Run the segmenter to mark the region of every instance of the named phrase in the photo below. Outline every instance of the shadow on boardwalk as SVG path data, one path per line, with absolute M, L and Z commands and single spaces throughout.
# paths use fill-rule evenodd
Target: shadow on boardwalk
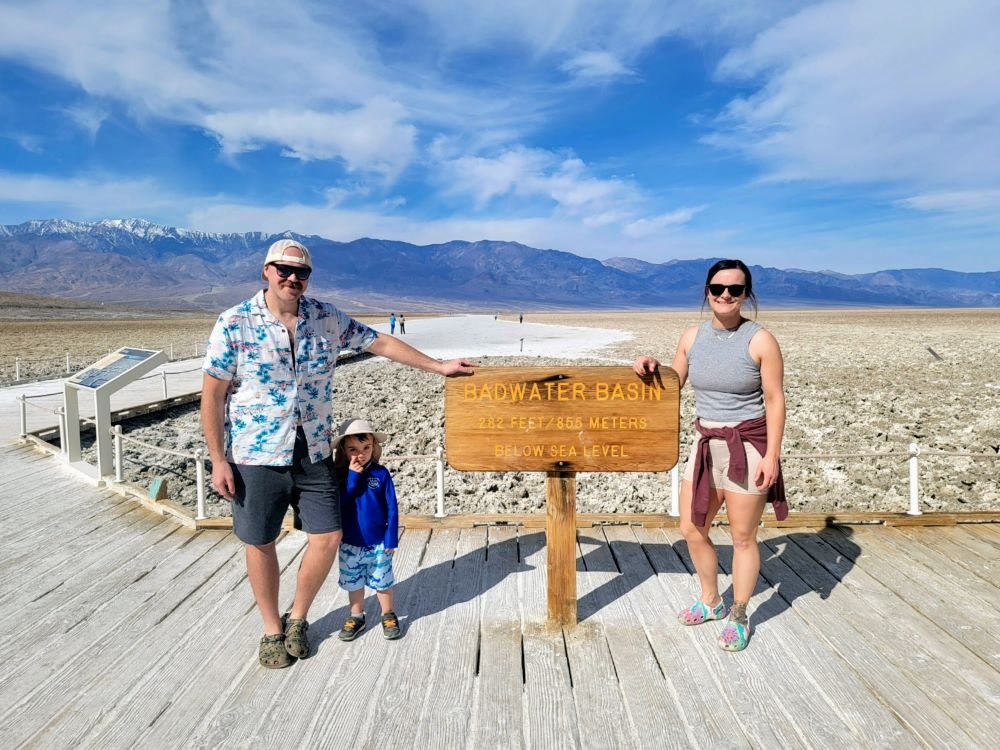
M 592 616 L 652 576 L 657 574 L 651 565 L 638 572 L 642 575 L 620 576 L 601 585 L 579 599 L 578 604 L 578 617 L 582 621 Z M 781 579 L 769 583 L 759 578 L 754 592 L 755 596 L 770 590 L 772 595 L 765 601 L 758 603 L 753 610 L 754 623 L 758 625 L 780 615 L 791 607 L 795 597 L 782 592 Z M 695 573 L 686 541 L 681 540 L 673 544 L 645 544 L 617 541 L 612 544 L 612 555 L 617 547 L 624 550 L 629 547 L 650 559 L 662 559 L 665 552 L 674 555 L 682 562 L 687 573 Z M 821 535 L 825 532 L 803 532 L 782 535 L 768 540 L 768 545 L 759 544 L 762 561 L 780 559 L 786 546 L 808 536 Z M 843 557 L 851 566 L 861 553 L 860 548 L 850 538 L 852 531 L 849 527 L 840 527 L 838 531 L 847 541 L 841 541 L 841 547 L 846 547 L 848 551 Z M 733 553 L 732 544 L 715 544 L 722 573 L 731 573 Z M 584 555 L 583 561 L 588 571 L 622 572 L 616 560 L 620 557 L 631 557 L 626 554 L 618 554 L 614 559 L 615 567 L 590 564 L 591 555 Z M 832 578 L 826 579 L 833 582 L 813 590 L 824 600 L 828 598 L 840 579 Z M 732 601 L 732 587 L 721 593 L 726 601 Z M 769 546 L 780 551 L 769 554 Z M 793 566 L 789 565 L 787 570 L 794 570 Z
M 412 612 L 400 612 L 405 630 L 421 618 L 433 615 L 455 605 L 476 599 L 511 576 L 534 570 L 534 566 L 523 561 L 524 550 L 533 551 L 545 546 L 545 532 L 532 532 L 494 542 L 448 561 L 422 568 L 395 586 L 394 596 L 397 603 L 407 602 L 413 592 L 426 591 L 449 580 L 457 570 L 468 579 L 460 581 L 452 580 L 446 596 L 436 598 L 436 604 L 418 607 Z M 663 559 L 666 554 L 677 563 L 676 573 L 686 575 L 694 572 L 686 542 L 666 543 L 641 543 L 637 541 L 615 541 L 610 544 L 612 555 L 587 552 L 576 563 L 588 571 L 620 574 L 590 591 L 578 600 L 578 617 L 581 622 L 593 617 L 599 612 L 657 573 L 652 564 L 624 576 L 617 559 L 635 559 L 635 552 L 650 560 Z M 758 625 L 782 614 L 790 608 L 796 597 L 787 593 L 800 587 L 784 587 L 779 579 L 769 583 L 760 579 L 754 593 L 758 595 L 770 590 L 771 595 L 754 608 L 754 622 Z M 313 624 L 311 632 L 316 645 L 337 631 L 349 613 L 347 605 L 325 614 Z M 821 532 L 794 532 L 769 539 L 767 545 L 760 544 L 762 560 L 781 560 L 785 547 L 807 537 L 825 533 Z M 851 568 L 862 550 L 851 540 L 852 530 L 848 527 L 838 527 L 845 570 Z M 731 544 L 716 544 L 720 565 L 723 573 L 731 573 L 733 551 Z M 831 576 L 820 587 L 812 589 L 825 601 L 840 580 Z M 370 594 L 366 601 L 366 609 L 369 613 L 379 608 Z M 731 588 L 722 594 L 729 601 L 732 597 Z M 503 561 L 493 565 L 487 564 L 489 559 Z M 793 565 L 780 567 L 791 572 Z

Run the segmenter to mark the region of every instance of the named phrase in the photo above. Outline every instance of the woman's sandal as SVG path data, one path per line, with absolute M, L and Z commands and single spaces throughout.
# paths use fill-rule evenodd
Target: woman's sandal
M 726 623 L 718 639 L 718 644 L 722 649 L 733 652 L 740 651 L 746 648 L 748 644 L 750 635 L 749 622 L 741 622 L 730 618 Z
M 711 608 L 703 602 L 699 601 L 694 602 L 690 607 L 683 610 L 678 613 L 677 618 L 680 623 L 684 625 L 697 625 L 712 620 L 718 620 L 724 618 L 727 612 L 723 601 L 721 599 L 718 604 Z
M 292 662 L 292 658 L 287 651 L 285 647 L 285 635 L 282 633 L 272 635 L 266 635 L 261 638 L 259 649 L 259 661 L 262 666 L 268 668 L 284 668 L 290 666 Z

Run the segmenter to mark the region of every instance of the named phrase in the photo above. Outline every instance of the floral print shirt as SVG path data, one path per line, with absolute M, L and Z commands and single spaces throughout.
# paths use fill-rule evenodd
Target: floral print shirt
M 379 335 L 375 330 L 356 321 L 331 304 L 307 297 L 300 297 L 294 356 L 285 326 L 267 309 L 263 290 L 253 298 L 225 311 L 216 322 L 207 347 L 202 371 L 217 379 L 231 381 L 225 407 L 225 430 L 227 437 L 227 457 L 236 464 L 291 466 L 297 426 L 303 427 L 311 460 L 318 463 L 331 455 L 333 377 L 338 355 L 343 350 L 366 351 Z

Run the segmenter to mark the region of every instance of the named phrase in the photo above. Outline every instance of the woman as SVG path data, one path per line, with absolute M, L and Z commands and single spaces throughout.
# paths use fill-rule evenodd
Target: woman
M 693 625 L 726 617 L 726 609 L 718 589 L 716 549 L 709 536 L 711 523 L 725 502 L 733 545 L 733 604 L 718 643 L 725 650 L 738 651 L 746 647 L 751 633 L 746 608 L 759 576 L 760 562 L 756 533 L 766 502 L 771 501 L 779 521 L 788 515 L 779 460 L 785 421 L 782 354 L 774 335 L 743 315 L 743 306 L 748 300 L 757 312 L 750 269 L 740 260 L 720 260 L 709 269 L 703 294 L 712 311 L 711 319 L 682 333 L 672 365 L 682 387 L 689 377 L 696 396 L 696 440 L 686 466 L 680 500 L 680 527 L 688 545 L 701 587 L 700 598 L 677 616 L 682 624 Z M 637 358 L 633 368 L 639 375 L 654 372 L 660 363 L 650 355 Z

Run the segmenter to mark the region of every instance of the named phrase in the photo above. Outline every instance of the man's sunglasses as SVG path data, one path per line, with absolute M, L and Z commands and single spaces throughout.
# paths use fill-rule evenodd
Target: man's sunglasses
M 309 279 L 312 269 L 305 267 L 292 266 L 278 263 L 272 263 L 271 265 L 282 279 L 287 279 L 294 273 L 299 281 L 305 281 Z
M 709 284 L 708 289 L 711 295 L 718 297 L 727 289 L 732 297 L 738 297 L 742 295 L 746 288 L 745 284 L 732 284 L 728 285 L 720 284 Z

